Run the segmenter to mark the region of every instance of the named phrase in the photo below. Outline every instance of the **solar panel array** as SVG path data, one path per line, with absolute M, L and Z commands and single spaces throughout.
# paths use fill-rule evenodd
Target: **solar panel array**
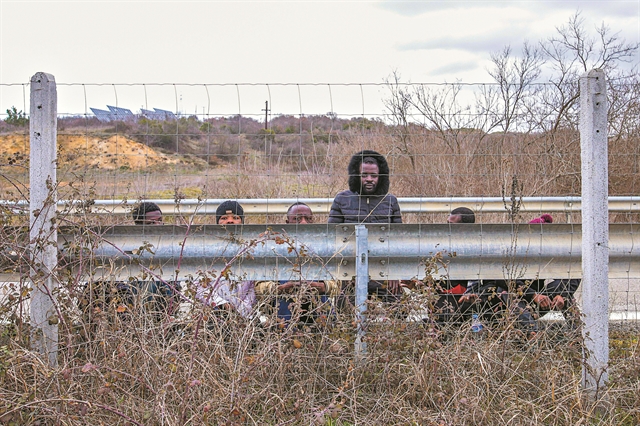
M 140 114 L 135 114 L 129 109 L 107 105 L 108 110 L 103 110 L 96 108 L 89 108 L 101 122 L 122 121 L 132 121 L 142 117 L 153 120 L 166 121 L 177 120 L 177 116 L 171 111 L 155 108 L 153 110 L 143 109 L 140 110 Z
M 175 114 L 171 111 L 154 108 L 154 110 L 140 109 L 140 115 L 144 117 L 152 120 L 165 121 L 176 120 L 177 118 Z

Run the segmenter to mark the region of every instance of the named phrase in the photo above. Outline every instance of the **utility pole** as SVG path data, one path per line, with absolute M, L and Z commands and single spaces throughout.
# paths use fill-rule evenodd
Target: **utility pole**
M 270 111 L 268 107 L 268 101 L 265 101 L 265 109 L 261 110 L 264 111 L 265 111 L 265 130 L 269 129 L 268 128 L 268 112 Z

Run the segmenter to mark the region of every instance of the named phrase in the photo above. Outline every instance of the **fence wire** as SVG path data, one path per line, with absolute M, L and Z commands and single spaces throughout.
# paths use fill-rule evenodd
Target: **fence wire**
M 477 223 L 522 225 L 550 213 L 554 223 L 581 223 L 580 211 L 569 205 L 561 213 L 522 208 L 525 197 L 580 197 L 580 140 L 577 126 L 578 104 L 555 98 L 557 87 L 541 84 L 522 87 L 481 84 L 372 83 L 359 84 L 58 84 L 58 180 L 55 184 L 59 199 L 81 201 L 60 213 L 65 224 L 131 225 L 130 207 L 143 200 L 167 200 L 176 205 L 164 217 L 164 224 L 183 226 L 216 224 L 215 207 L 204 214 L 180 212 L 181 201 L 226 200 L 261 200 L 267 202 L 263 210 L 246 209 L 245 224 L 282 224 L 287 219 L 278 202 L 329 199 L 348 187 L 347 167 L 353 154 L 367 148 L 383 154 L 389 165 L 390 193 L 400 198 L 425 197 L 442 199 L 440 208 L 402 214 L 403 223 L 424 224 L 446 223 L 452 209 L 469 205 L 468 199 L 497 198 L 504 201 L 503 212 L 485 212 L 477 202 L 471 206 Z M 612 81 L 609 139 L 609 196 L 630 197 L 629 210 L 609 213 L 611 224 L 638 224 L 637 194 L 640 188 L 640 151 L 634 83 Z M 27 85 L 0 85 L 7 111 L 0 126 L 3 143 L 1 198 L 11 204 L 28 201 L 28 162 L 29 154 Z M 635 316 L 640 277 L 630 274 L 626 279 L 611 279 L 612 315 L 619 319 Z M 24 226 L 28 216 L 8 207 L 3 212 L 4 223 Z M 314 211 L 314 223 L 327 223 L 327 210 Z M 114 201 L 127 214 L 115 214 L 103 201 Z M 564 88 L 570 95 L 575 85 Z M 486 237 L 479 231 L 478 242 Z

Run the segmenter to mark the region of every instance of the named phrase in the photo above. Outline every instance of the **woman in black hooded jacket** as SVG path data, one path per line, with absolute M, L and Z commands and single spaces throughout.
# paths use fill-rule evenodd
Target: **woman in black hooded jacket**
M 402 223 L 401 213 L 397 199 L 394 195 L 388 193 L 390 184 L 389 175 L 389 166 L 384 156 L 374 150 L 364 150 L 353 155 L 348 166 L 349 180 L 349 189 L 337 194 L 332 204 L 328 219 L 328 223 Z

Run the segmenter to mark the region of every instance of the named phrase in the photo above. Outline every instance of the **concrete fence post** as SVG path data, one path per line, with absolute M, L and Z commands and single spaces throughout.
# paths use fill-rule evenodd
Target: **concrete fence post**
M 31 261 L 30 278 L 33 284 L 30 308 L 30 320 L 33 328 L 32 343 L 33 349 L 48 357 L 49 365 L 53 367 L 57 366 L 58 332 L 58 324 L 59 318 L 55 308 L 54 299 L 58 285 L 53 273 L 57 264 L 57 226 L 55 222 L 57 197 L 56 188 L 57 124 L 57 92 L 54 76 L 40 72 L 32 77 L 30 83 L 30 245 Z
M 368 230 L 365 225 L 355 225 L 356 245 L 356 284 L 355 288 L 356 312 L 356 317 L 357 331 L 355 345 L 355 352 L 357 356 L 362 355 L 366 352 L 366 342 L 364 342 L 366 313 L 367 308 L 366 304 L 368 295 L 369 269 L 368 258 Z
M 608 380 L 609 347 L 608 334 L 608 307 L 609 303 L 608 286 L 609 239 L 608 202 L 608 170 L 607 105 L 605 73 L 601 70 L 596 69 L 583 74 L 580 79 L 580 124 L 582 191 L 582 265 L 583 279 L 582 284 L 584 324 L 583 333 L 585 344 L 585 357 L 582 374 L 582 387 L 596 397 Z

